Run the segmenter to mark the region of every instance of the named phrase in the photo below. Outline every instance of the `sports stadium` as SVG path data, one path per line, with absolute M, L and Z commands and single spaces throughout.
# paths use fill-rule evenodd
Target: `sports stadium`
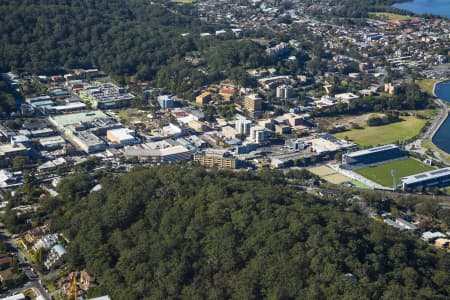
M 408 154 L 397 146 L 393 144 L 386 145 L 377 147 L 358 151 L 349 153 L 343 155 L 341 168 L 348 170 L 354 170 L 371 166 L 379 164 L 385 162 L 408 158 Z
M 340 168 L 347 173 L 353 173 L 375 183 L 374 188 L 389 187 L 396 187 L 401 183 L 403 188 L 412 186 L 416 187 L 422 184 L 427 187 L 433 180 L 423 181 L 417 180 L 428 174 L 434 174 L 437 170 L 429 165 L 415 159 L 408 157 L 408 153 L 397 146 L 392 144 L 372 148 L 353 152 L 343 155 L 342 162 Z M 420 178 L 414 178 L 421 174 Z M 435 178 L 433 175 L 431 178 Z

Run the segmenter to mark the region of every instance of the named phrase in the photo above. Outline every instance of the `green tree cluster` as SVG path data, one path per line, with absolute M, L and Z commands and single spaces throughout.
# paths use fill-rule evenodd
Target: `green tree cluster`
M 95 183 L 88 175 L 80 174 L 71 175 L 58 186 L 60 196 L 49 200 L 44 206 L 46 217 L 51 216 L 69 240 L 67 259 L 71 267 L 77 269 L 85 267 L 97 277 L 100 286 L 91 292 L 92 296 L 107 292 L 115 299 L 163 299 L 172 298 L 205 299 L 447 299 L 450 295 L 450 255 L 443 251 L 433 249 L 418 239 L 348 210 L 344 201 L 316 197 L 301 191 L 291 182 L 297 178 L 303 180 L 312 176 L 302 172 L 290 172 L 286 178 L 281 172 L 262 171 L 256 175 L 245 172 L 210 170 L 184 165 L 166 165 L 150 168 L 139 168 L 120 177 L 107 175 L 100 179 L 102 191 L 89 192 Z
M 188 51 L 197 50 L 192 37 L 182 37 L 181 33 L 188 29 L 194 33 L 210 29 L 193 17 L 181 12 L 177 12 L 156 3 L 132 0 L 111 0 L 87 1 L 83 0 L 63 1 L 15 0 L 0 3 L 0 14 L 2 18 L 2 25 L 0 29 L 0 70 L 24 70 L 34 73 L 42 73 L 49 74 L 61 72 L 61 68 L 83 68 L 99 67 L 103 70 L 119 77 L 136 75 L 140 79 L 149 79 L 154 77 L 158 71 L 174 57 L 182 57 Z
M 14 111 L 16 110 L 16 104 L 15 95 L 14 91 L 12 91 L 6 82 L 2 80 L 0 80 L 0 115 L 4 115 Z
M 394 95 L 390 96 L 369 96 L 353 100 L 349 104 L 340 102 L 336 105 L 313 111 L 313 115 L 318 116 L 334 116 L 344 114 L 358 114 L 370 112 L 380 112 L 402 110 L 416 110 L 434 107 L 433 103 L 425 93 L 421 92 L 419 87 L 413 82 L 408 83 L 403 83 L 399 85 Z

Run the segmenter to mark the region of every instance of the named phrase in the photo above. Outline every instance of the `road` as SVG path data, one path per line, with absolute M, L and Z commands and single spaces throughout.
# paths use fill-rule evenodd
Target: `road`
M 426 140 L 432 140 L 434 135 L 445 121 L 448 116 L 448 109 L 445 103 L 440 99 L 436 99 L 435 102 L 439 107 L 439 112 L 437 116 L 433 118 L 432 124 L 428 127 L 426 131 L 420 135 L 420 137 L 406 146 L 406 150 L 413 151 L 425 155 L 427 149 L 421 147 L 422 142 Z M 434 153 L 435 157 L 442 159 L 440 155 L 436 150 Z
M 37 292 L 46 300 L 51 300 L 51 298 L 44 287 L 43 287 L 38 275 L 31 267 L 29 263 L 26 258 L 22 252 L 17 246 L 12 238 L 10 233 L 8 232 L 2 227 L 0 230 L 0 239 L 9 244 L 16 256 L 19 262 L 19 264 L 23 269 L 28 279 L 28 280 L 23 286 L 16 289 L 10 290 L 6 293 L 0 294 L 1 299 L 2 298 L 13 295 L 14 293 L 22 291 L 29 288 L 33 288 Z

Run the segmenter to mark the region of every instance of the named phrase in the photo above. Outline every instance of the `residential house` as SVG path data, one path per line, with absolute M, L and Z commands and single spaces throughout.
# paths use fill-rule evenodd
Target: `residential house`
M 37 228 L 30 229 L 25 235 L 25 237 L 24 237 L 27 242 L 31 244 L 35 244 L 38 239 L 42 237 L 45 233 L 43 229 L 39 227 L 35 227 Z
M 57 267 L 63 263 L 64 259 L 64 255 L 66 254 L 66 250 L 65 249 L 61 244 L 57 244 L 51 248 L 44 263 L 44 266 L 49 270 L 53 268 Z

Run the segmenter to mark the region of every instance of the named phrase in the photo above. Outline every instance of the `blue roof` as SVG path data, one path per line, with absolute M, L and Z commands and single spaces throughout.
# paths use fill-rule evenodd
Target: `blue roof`
M 66 251 L 65 249 L 62 245 L 58 244 L 53 247 L 56 252 L 57 252 L 60 257 L 64 255 L 65 253 L 66 255 Z
M 243 142 L 239 139 L 234 138 L 232 139 L 228 142 L 230 145 L 238 145 L 242 143 Z
M 67 91 L 62 89 L 58 89 L 54 90 L 48 93 L 51 95 L 55 96 L 66 95 L 71 94 Z
M 36 106 L 53 106 L 54 104 L 55 103 L 51 100 L 47 100 L 43 101 L 35 102 L 31 105 Z

